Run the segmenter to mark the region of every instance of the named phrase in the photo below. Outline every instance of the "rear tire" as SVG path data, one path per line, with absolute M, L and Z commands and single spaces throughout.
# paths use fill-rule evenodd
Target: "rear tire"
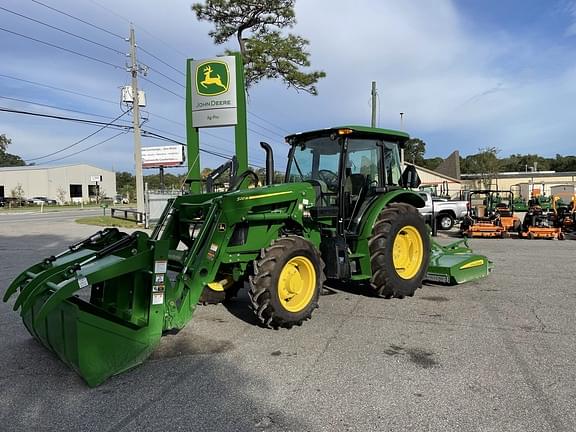
M 414 295 L 416 289 L 420 288 L 427 271 L 430 253 L 430 240 L 425 223 L 414 206 L 404 203 L 392 203 L 381 211 L 374 225 L 372 235 L 368 242 L 370 253 L 372 274 L 370 286 L 376 295 L 387 298 L 393 297 L 400 298 Z
M 276 239 L 268 248 L 261 250 L 259 259 L 255 260 L 253 274 L 250 278 L 249 296 L 251 301 L 251 306 L 261 324 L 267 327 L 276 329 L 280 327 L 290 328 L 294 325 L 301 325 L 303 321 L 309 319 L 314 309 L 318 308 L 318 298 L 325 280 L 324 271 L 324 265 L 320 253 L 314 245 L 302 237 L 292 235 Z

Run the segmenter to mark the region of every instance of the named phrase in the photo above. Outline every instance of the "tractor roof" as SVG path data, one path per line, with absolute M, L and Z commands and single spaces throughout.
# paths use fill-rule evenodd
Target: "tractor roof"
M 347 125 L 334 127 L 329 128 L 297 133 L 286 136 L 286 141 L 289 142 L 294 139 L 299 141 L 303 139 L 308 139 L 321 136 L 327 136 L 333 133 L 338 133 L 339 130 L 348 129 L 353 131 L 347 135 L 359 138 L 367 138 L 384 139 L 397 142 L 402 146 L 411 137 L 406 133 L 401 131 L 386 129 L 367 127 L 369 126 Z

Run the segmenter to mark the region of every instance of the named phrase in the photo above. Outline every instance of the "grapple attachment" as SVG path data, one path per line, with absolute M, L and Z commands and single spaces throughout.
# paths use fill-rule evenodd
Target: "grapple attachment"
M 20 274 L 9 287 L 3 301 L 18 293 L 13 309 L 19 310 L 25 325 L 29 332 L 63 361 L 79 373 L 90 386 L 96 386 L 109 377 L 141 363 L 155 347 L 162 334 L 164 309 L 163 301 L 153 301 L 154 262 L 163 258 L 161 243 L 157 242 L 153 248 L 146 233 L 138 232 L 128 235 L 115 229 L 107 229 L 96 234 L 56 256 L 49 257 Z
M 440 245 L 434 241 L 431 242 L 431 254 L 429 267 L 425 279 L 432 282 L 451 285 L 460 284 L 485 277 L 489 274 L 492 269 L 492 264 L 487 257 L 474 253 L 469 247 L 465 239 L 444 246 Z

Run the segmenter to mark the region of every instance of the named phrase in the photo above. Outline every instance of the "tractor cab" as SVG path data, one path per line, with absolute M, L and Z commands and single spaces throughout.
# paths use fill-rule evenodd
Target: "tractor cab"
M 348 126 L 339 128 L 327 129 L 288 136 L 287 141 L 291 146 L 285 179 L 286 183 L 306 182 L 312 184 L 316 192 L 317 200 L 316 205 L 312 210 L 313 216 L 321 219 L 336 220 L 339 233 L 355 233 L 363 214 L 377 197 L 383 193 L 402 188 L 407 181 L 402 179 L 411 176 L 410 186 L 417 187 L 419 180 L 416 173 L 402 174 L 399 150 L 409 138 L 407 134 L 395 131 L 355 126 Z M 416 208 L 423 205 L 415 202 Z

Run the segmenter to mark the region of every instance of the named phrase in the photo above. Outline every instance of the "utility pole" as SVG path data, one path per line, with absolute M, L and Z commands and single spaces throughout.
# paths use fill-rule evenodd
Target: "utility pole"
M 376 107 L 377 107 L 376 103 L 377 93 L 376 86 L 376 82 L 372 80 L 371 97 L 371 127 L 374 128 L 376 127 Z
M 145 212 L 144 197 L 144 189 L 142 167 L 141 139 L 139 103 L 138 90 L 138 82 L 137 78 L 140 71 L 140 67 L 137 63 L 135 34 L 133 25 L 131 23 L 129 40 L 130 46 L 130 57 L 131 63 L 129 69 L 131 76 L 132 97 L 133 121 L 134 151 L 136 186 L 136 192 L 137 210 L 140 214 Z

